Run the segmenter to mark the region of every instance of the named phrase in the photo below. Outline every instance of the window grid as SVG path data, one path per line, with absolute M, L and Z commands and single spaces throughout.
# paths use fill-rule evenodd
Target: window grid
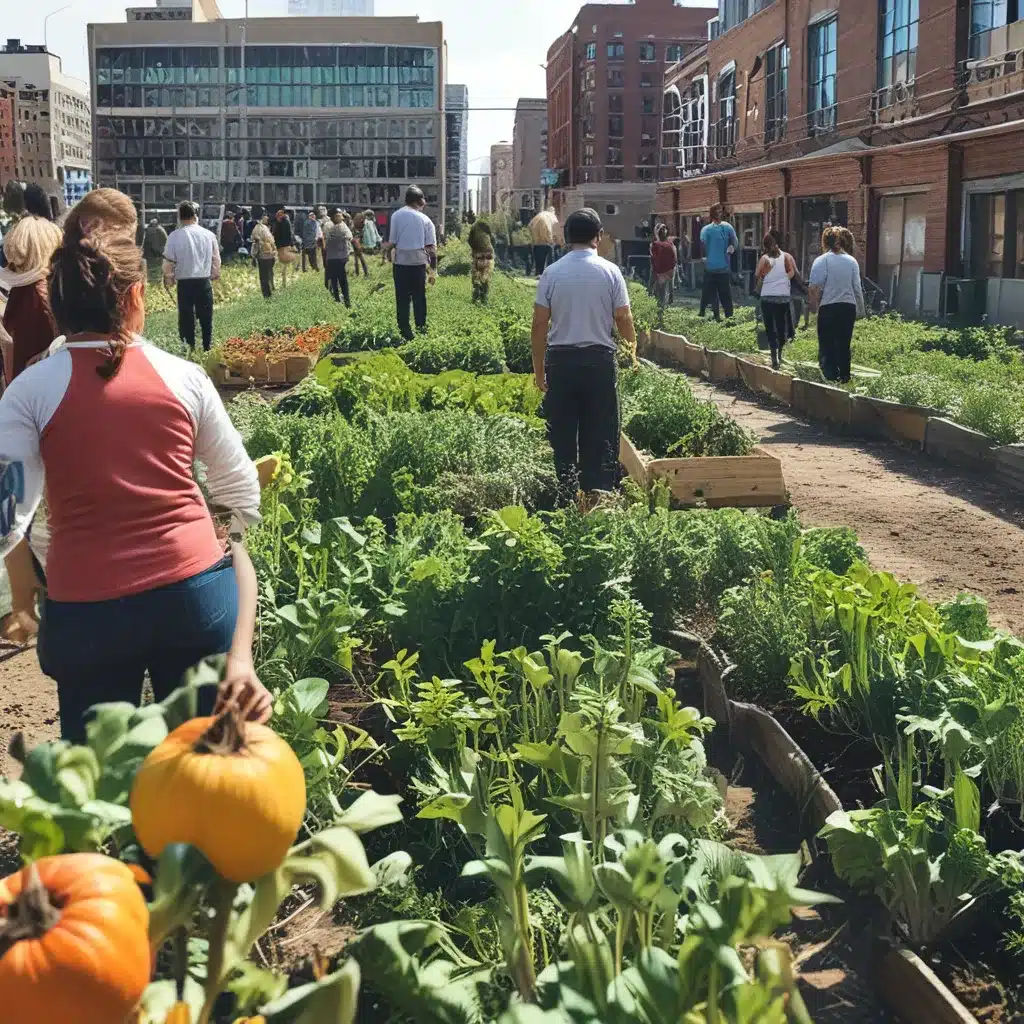
M 769 50 L 766 56 L 766 89 L 765 140 L 766 144 L 778 141 L 785 137 L 787 124 L 789 49 L 787 45 L 781 44 Z
M 809 42 L 808 131 L 810 135 L 824 134 L 837 129 L 837 95 L 836 86 L 837 64 L 837 18 L 831 18 L 826 21 L 810 26 L 808 32 Z
M 919 0 L 880 0 L 880 31 L 879 90 L 887 89 L 898 83 L 906 83 L 914 80 L 916 69 L 916 53 L 918 42 L 919 12 Z

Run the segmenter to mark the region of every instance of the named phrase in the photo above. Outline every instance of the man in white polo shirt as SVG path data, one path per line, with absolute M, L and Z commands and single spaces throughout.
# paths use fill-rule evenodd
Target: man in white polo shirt
M 436 234 L 434 224 L 424 213 L 425 199 L 423 191 L 417 186 L 412 186 L 406 191 L 405 206 L 392 215 L 388 241 L 384 245 L 385 254 L 394 249 L 393 270 L 398 324 L 403 338 L 411 342 L 414 336 L 410 323 L 410 305 L 412 306 L 417 331 L 422 332 L 427 329 L 427 312 L 426 289 L 428 267 L 436 269 Z
M 564 503 L 573 501 L 579 492 L 613 491 L 618 480 L 619 424 L 615 327 L 631 347 L 635 360 L 636 338 L 626 284 L 618 266 L 598 255 L 598 244 L 603 233 L 600 218 L 592 208 L 573 212 L 565 222 L 565 240 L 572 250 L 545 270 L 538 284 L 532 331 L 533 367 L 538 388 L 547 393 L 544 405 L 559 485 L 559 499 Z
M 198 223 L 196 206 L 188 200 L 179 206 L 179 227 L 169 235 L 164 253 L 164 282 L 168 288 L 176 280 L 180 339 L 193 351 L 195 347 L 195 323 L 198 318 L 202 334 L 204 351 L 209 351 L 212 343 L 213 299 L 212 280 L 220 279 L 221 259 L 217 237 L 209 230 Z

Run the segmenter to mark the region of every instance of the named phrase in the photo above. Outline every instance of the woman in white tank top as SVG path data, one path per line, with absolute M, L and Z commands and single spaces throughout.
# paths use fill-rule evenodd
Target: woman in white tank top
M 775 236 L 770 233 L 763 238 L 763 253 L 757 268 L 756 279 L 760 284 L 761 308 L 770 347 L 773 368 L 779 369 L 782 348 L 792 332 L 791 323 L 791 302 L 792 294 L 791 281 L 796 273 L 795 262 L 791 255 L 782 251 Z

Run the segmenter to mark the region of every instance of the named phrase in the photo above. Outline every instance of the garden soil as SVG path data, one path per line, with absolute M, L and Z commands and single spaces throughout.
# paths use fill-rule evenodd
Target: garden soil
M 907 446 L 846 436 L 794 416 L 790 411 L 767 400 L 759 401 L 740 389 L 728 389 L 690 380 L 697 395 L 712 399 L 726 413 L 759 436 L 761 448 L 782 460 L 785 479 L 794 505 L 806 526 L 850 526 L 856 530 L 873 566 L 919 584 L 924 596 L 933 600 L 947 599 L 962 591 L 978 594 L 988 600 L 992 624 L 1024 635 L 1024 499 L 975 474 L 940 463 Z

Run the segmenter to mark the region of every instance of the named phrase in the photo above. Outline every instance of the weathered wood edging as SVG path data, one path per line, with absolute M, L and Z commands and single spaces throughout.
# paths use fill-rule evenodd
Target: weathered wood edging
M 655 330 L 650 333 L 649 351 L 652 357 L 673 363 L 692 376 L 706 376 L 715 384 L 737 379 L 753 393 L 766 393 L 809 419 L 865 436 L 916 445 L 928 456 L 968 469 L 984 469 L 1011 490 L 1024 494 L 1024 444 L 998 446 L 986 435 L 945 418 L 938 410 L 850 393 L 844 389 L 803 379 L 781 371 L 775 371 L 756 361 L 689 342 L 685 337 Z
M 807 755 L 774 716 L 757 706 L 734 701 L 728 695 L 726 683 L 731 668 L 726 655 L 717 653 L 707 644 L 701 642 L 697 666 L 703 694 L 704 713 L 728 729 L 732 740 L 752 750 L 766 766 L 779 786 L 792 797 L 815 830 L 819 829 L 831 814 L 842 809 L 841 801 Z M 886 939 L 878 938 L 872 961 L 872 980 L 880 996 L 891 1009 L 909 1024 L 976 1024 L 976 1019 L 916 953 Z

